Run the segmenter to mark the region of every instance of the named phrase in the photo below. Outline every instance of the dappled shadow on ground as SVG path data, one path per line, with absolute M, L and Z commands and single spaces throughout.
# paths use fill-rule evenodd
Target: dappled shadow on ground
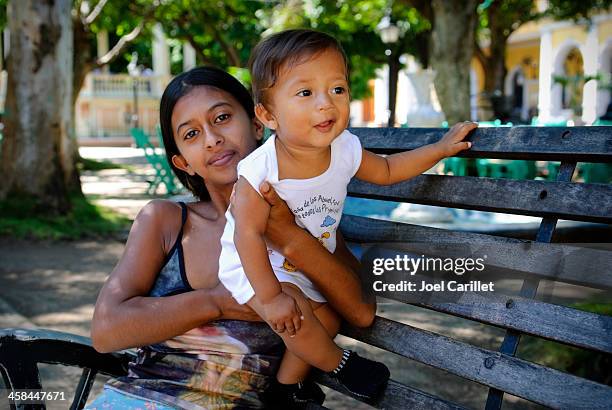
M 16 311 L 38 325 L 87 335 L 96 297 L 103 283 L 117 261 L 123 249 L 123 243 L 111 240 L 104 241 L 46 242 L 13 241 L 5 238 L 0 240 L 0 258 L 3 262 L 0 268 L 0 279 L 3 285 L 0 290 L 0 297 L 10 304 Z

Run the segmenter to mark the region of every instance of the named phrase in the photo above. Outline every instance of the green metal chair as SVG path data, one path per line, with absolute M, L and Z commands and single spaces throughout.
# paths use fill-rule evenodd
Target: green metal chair
M 598 126 L 612 126 L 612 121 L 608 120 L 598 119 L 591 125 Z
M 584 163 L 581 167 L 584 180 L 585 183 L 612 183 L 612 164 L 596 163 Z M 612 121 L 608 120 L 598 119 L 592 124 L 595 126 L 612 126 Z
M 140 128 L 131 128 L 130 132 L 136 143 L 136 147 L 143 149 L 146 158 L 149 163 L 155 170 L 155 176 L 153 181 L 149 181 L 150 185 L 147 191 L 147 194 L 151 194 L 155 192 L 160 184 L 164 184 L 169 195 L 171 195 L 179 192 L 179 186 L 169 165 L 166 160 L 165 156 L 156 153 L 155 148 L 149 141 L 149 136 Z
M 528 179 L 534 179 L 537 173 L 536 165 L 534 161 L 516 160 L 501 160 L 479 159 L 476 162 L 477 173 L 481 177 L 500 178 L 517 179 L 521 180 Z
M 479 127 L 512 127 L 514 123 L 510 122 L 503 124 L 500 119 L 496 119 L 493 121 L 479 121 L 478 123 Z
M 468 159 L 464 158 L 454 157 L 444 158 L 444 174 L 451 174 L 455 176 L 468 176 Z
M 580 168 L 585 183 L 603 183 L 605 184 L 612 183 L 612 164 L 604 163 L 582 163 Z
M 556 180 L 556 176 L 557 176 L 560 166 L 560 162 L 550 161 L 548 161 L 546 166 L 548 171 L 547 179 L 550 180 Z
M 159 124 L 155 126 L 156 135 L 158 140 L 159 148 L 161 148 L 165 150 L 165 145 L 164 143 L 160 125 Z
M 585 183 L 612 183 L 612 165 L 605 163 L 579 163 L 578 169 Z M 548 173 L 548 180 L 555 180 L 558 170 L 560 166 L 560 162 L 554 162 L 550 161 L 547 163 Z
M 559 120 L 555 121 L 541 122 L 537 116 L 532 118 L 531 125 L 534 126 L 565 126 L 569 125 L 567 120 Z

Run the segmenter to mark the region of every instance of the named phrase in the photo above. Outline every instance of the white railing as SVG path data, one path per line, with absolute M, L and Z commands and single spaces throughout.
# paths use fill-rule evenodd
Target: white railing
M 139 127 L 143 128 L 153 135 L 158 119 L 158 108 L 161 95 L 171 77 L 163 76 L 147 75 L 136 77 L 132 77 L 126 74 L 114 74 L 90 73 L 87 77 L 77 100 L 75 124 L 78 138 L 90 138 L 129 137 L 129 130 L 133 125 L 131 119 L 134 113 L 134 106 L 137 98 Z
M 135 87 L 139 96 L 146 98 L 148 97 L 159 98 L 169 78 L 165 76 L 157 76 L 153 75 L 145 76 L 133 77 L 126 74 L 110 74 L 90 73 L 87 77 L 83 88 L 80 93 L 80 97 L 87 97 L 91 98 L 100 97 L 128 97 L 133 95 Z

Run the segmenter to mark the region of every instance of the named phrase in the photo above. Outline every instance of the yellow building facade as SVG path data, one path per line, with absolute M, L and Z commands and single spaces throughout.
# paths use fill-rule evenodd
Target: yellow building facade
M 507 73 L 504 85 L 504 92 L 512 104 L 513 115 L 527 121 L 537 115 L 536 123 L 550 123 L 591 124 L 607 112 L 610 101 L 610 78 L 612 54 L 612 14 L 603 13 L 593 16 L 590 22 L 578 23 L 571 21 L 544 20 L 523 25 L 510 36 L 507 47 L 506 64 Z M 484 72 L 478 61 L 474 59 L 472 66 L 476 92 L 481 93 L 484 87 Z M 544 3 L 539 7 L 547 7 Z

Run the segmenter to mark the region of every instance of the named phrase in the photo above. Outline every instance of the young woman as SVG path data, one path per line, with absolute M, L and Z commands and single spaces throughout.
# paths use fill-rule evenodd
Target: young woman
M 105 391 L 88 408 L 128 408 L 132 407 L 225 409 L 263 407 L 262 394 L 272 384 L 284 348 L 281 339 L 246 306 L 237 304 L 218 279 L 218 261 L 221 250 L 220 239 L 226 222 L 224 214 L 229 204 L 232 188 L 237 178 L 236 165 L 259 145 L 263 129 L 255 117 L 252 98 L 240 83 L 224 71 L 201 66 L 178 76 L 167 87 L 161 100 L 160 122 L 168 159 L 181 182 L 199 198 L 198 202 L 183 204 L 160 200 L 153 201 L 142 209 L 133 224 L 124 253 L 98 296 L 92 324 L 92 341 L 97 351 L 106 352 L 133 347 L 141 347 L 127 377 L 111 380 L 105 387 Z M 374 318 L 375 303 L 363 297 L 355 271 L 357 263 L 340 238 L 335 254 L 331 254 L 314 238 L 295 224 L 294 217 L 268 184 L 259 187 L 272 208 L 266 230 L 266 239 L 308 277 L 338 313 L 356 326 L 368 326 Z M 313 385 L 314 397 L 319 394 Z

